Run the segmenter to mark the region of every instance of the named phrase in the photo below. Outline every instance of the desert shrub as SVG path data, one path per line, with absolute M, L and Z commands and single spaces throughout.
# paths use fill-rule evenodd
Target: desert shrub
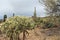
M 45 27 L 50 28 L 54 26 L 54 24 L 52 23 L 47 23 L 46 22 Z
M 3 34 L 7 34 L 5 35 L 11 39 L 9 40 L 19 40 L 19 35 L 22 31 L 23 33 L 23 40 L 25 39 L 25 34 L 27 33 L 28 35 L 28 31 L 26 30 L 29 30 L 33 28 L 34 27 L 34 23 L 33 19 L 28 17 L 22 16 L 15 16 L 10 18 L 9 18 L 4 22 L 3 23 L 0 29 L 1 30 Z

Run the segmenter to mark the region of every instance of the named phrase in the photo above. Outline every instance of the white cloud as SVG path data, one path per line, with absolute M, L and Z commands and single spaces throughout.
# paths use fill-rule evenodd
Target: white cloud
M 41 13 L 45 12 L 43 10 L 44 6 L 43 8 L 40 4 L 39 6 L 38 0 L 0 0 L 0 15 L 2 15 L 3 13 L 4 16 L 5 13 L 10 14 L 14 12 L 15 13 L 17 14 L 15 15 L 21 15 L 19 14 L 26 15 L 30 15 L 30 17 L 33 13 L 34 9 L 34 7 L 36 7 L 38 15 L 40 16 L 44 16 L 45 15 Z M 1 13 L 2 13 L 2 14 L 1 14 Z

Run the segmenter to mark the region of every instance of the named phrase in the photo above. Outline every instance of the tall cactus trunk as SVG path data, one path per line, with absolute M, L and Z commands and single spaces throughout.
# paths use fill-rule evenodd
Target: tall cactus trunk
M 17 34 L 17 39 L 20 40 L 21 40 L 19 36 L 19 34 Z
M 12 34 L 10 37 L 10 40 L 13 40 Z
M 25 40 L 25 29 L 23 32 L 23 40 Z

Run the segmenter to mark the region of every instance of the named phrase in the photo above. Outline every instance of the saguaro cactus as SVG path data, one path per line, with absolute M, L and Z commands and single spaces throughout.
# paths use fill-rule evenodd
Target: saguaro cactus
M 6 21 L 7 17 L 6 13 L 4 16 L 4 23 Z
M 36 12 L 36 7 L 34 7 L 34 13 L 32 17 L 32 18 L 36 18 L 37 17 Z

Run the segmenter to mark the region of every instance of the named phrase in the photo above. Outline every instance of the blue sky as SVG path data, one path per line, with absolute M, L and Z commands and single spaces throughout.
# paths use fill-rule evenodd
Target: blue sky
M 0 19 L 3 18 L 4 13 L 5 15 L 6 13 L 8 17 L 12 16 L 13 13 L 15 13 L 15 15 L 26 16 L 32 16 L 34 11 L 34 7 L 36 7 L 37 16 L 41 16 L 41 17 L 45 16 L 44 11 L 45 13 L 44 8 L 41 4 L 39 4 L 38 0 L 0 0 Z

